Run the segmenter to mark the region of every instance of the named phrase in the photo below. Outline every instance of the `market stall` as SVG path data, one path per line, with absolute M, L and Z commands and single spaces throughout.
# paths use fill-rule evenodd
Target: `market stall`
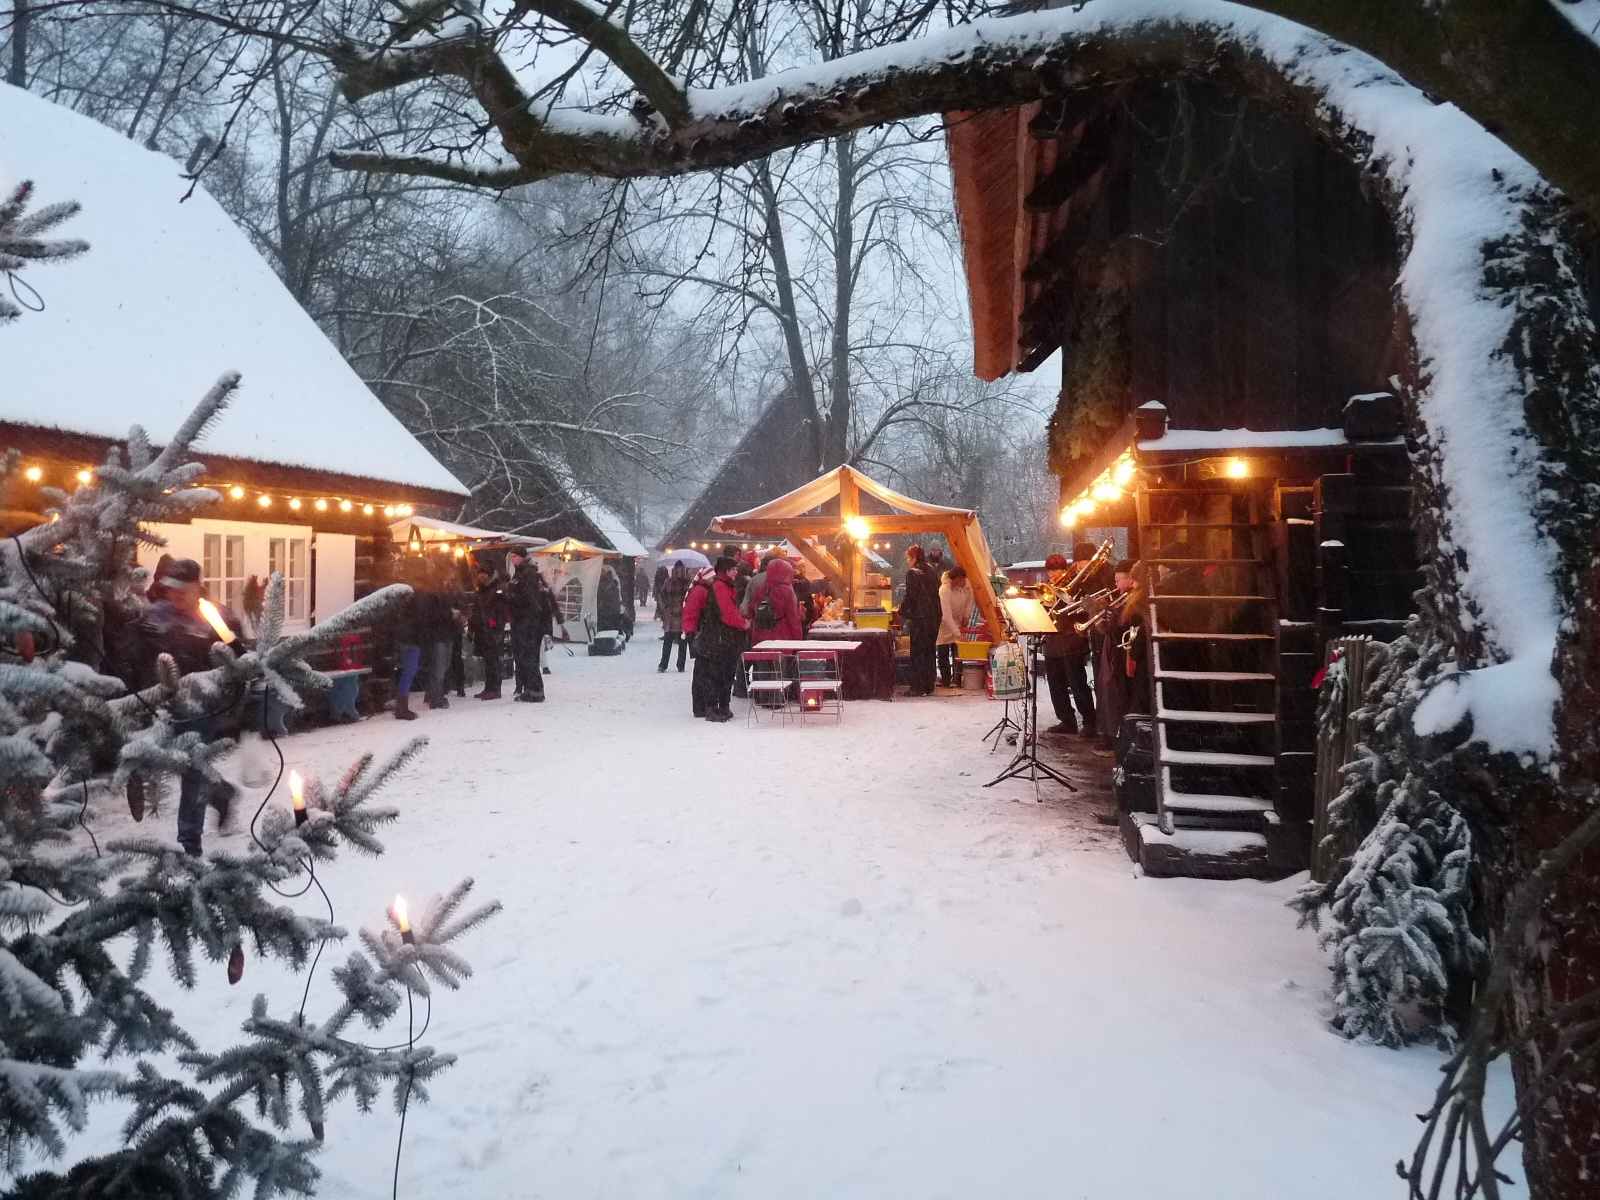
M 986 539 L 974 511 L 921 502 L 894 491 L 846 465 L 747 512 L 716 517 L 711 524 L 717 533 L 780 544 L 822 575 L 841 602 L 841 621 L 813 625 L 809 638 L 859 641 L 861 645 L 842 656 L 846 699 L 893 696 L 895 639 L 890 629 L 865 627 L 867 609 L 881 610 L 885 590 L 881 574 L 889 565 L 872 553 L 870 538 L 886 535 L 938 534 L 945 538 L 957 563 L 965 568 L 991 641 L 1005 637 L 991 578 L 996 568 Z
M 599 587 L 605 559 L 620 559 L 619 553 L 568 537 L 532 549 L 531 557 L 556 598 L 555 636 L 558 640 L 588 644 L 594 640 L 599 625 L 598 608 Z

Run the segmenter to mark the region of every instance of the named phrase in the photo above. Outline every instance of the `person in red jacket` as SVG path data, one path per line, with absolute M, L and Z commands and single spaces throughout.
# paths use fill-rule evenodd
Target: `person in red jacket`
M 785 557 L 780 556 L 771 560 L 762 580 L 752 588 L 747 607 L 752 619 L 752 643 L 757 646 L 768 640 L 800 640 L 803 636 L 803 626 L 798 599 L 793 585 L 794 571 L 792 563 Z M 761 604 L 770 600 L 775 623 L 767 628 L 762 626 Z
M 704 569 L 697 577 L 684 606 L 683 629 L 694 636 L 696 663 L 692 686 L 694 714 L 716 723 L 731 720 L 730 697 L 743 645 L 743 633 L 750 625 L 739 611 L 733 579 L 736 565 L 733 559 L 725 557 L 717 560 L 708 581 Z

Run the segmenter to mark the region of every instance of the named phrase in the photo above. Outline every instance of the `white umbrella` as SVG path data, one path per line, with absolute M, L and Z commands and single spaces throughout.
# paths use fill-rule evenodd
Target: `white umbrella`
M 670 551 L 661 555 L 657 560 L 658 564 L 663 564 L 669 566 L 680 561 L 688 568 L 696 569 L 710 566 L 710 561 L 707 556 L 696 550 L 685 548 Z

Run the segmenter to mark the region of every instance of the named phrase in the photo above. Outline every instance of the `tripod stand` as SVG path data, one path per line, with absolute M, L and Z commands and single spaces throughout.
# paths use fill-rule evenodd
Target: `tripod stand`
M 991 754 L 997 749 L 1002 739 L 1009 735 L 1010 744 L 1015 744 L 1017 738 L 1023 731 L 1022 725 L 1012 719 L 1010 708 L 1011 700 L 1005 700 L 1003 713 L 999 721 L 984 734 L 982 740 L 987 743 L 992 739 L 993 743 L 990 749 Z
M 1078 790 L 1057 770 L 1039 759 L 1037 755 L 1037 674 L 1036 667 L 1039 633 L 1020 633 L 1019 637 L 1026 647 L 1024 665 L 1027 678 L 1027 687 L 1022 700 L 1023 709 L 1017 744 L 1017 751 L 1012 760 L 998 776 L 983 786 L 991 787 L 1007 779 L 1018 778 L 1034 783 L 1037 801 L 1037 784 L 1042 779 L 1051 779 L 1074 792 Z M 1009 713 L 996 728 L 1000 730 L 1009 718 Z

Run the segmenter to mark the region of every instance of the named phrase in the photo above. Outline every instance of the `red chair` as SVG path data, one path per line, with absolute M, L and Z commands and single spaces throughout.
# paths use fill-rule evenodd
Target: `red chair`
M 745 674 L 747 694 L 747 727 L 754 718 L 758 705 L 770 712 L 773 717 L 787 720 L 793 681 L 788 678 L 785 669 L 785 654 L 781 651 L 751 650 L 742 654 L 742 668 Z
M 802 719 L 808 716 L 831 713 L 835 716 L 836 724 L 842 722 L 843 703 L 842 698 L 842 670 L 839 651 L 827 649 L 807 649 L 796 651 L 798 700 L 798 711 Z

